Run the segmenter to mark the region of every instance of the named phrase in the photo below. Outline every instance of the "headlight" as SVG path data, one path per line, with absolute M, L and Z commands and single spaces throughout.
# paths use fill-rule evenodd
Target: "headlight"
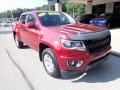
M 105 20 L 103 20 L 98 22 L 102 23 L 106 23 L 108 21 Z
M 61 41 L 63 48 L 77 50 L 86 50 L 86 48 L 83 42 L 84 41 L 73 41 L 62 39 L 61 40 Z

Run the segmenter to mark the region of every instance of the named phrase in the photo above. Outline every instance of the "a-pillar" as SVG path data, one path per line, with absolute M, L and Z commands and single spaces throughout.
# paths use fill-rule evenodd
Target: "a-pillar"
M 62 4 L 60 3 L 56 3 L 55 6 L 55 11 L 60 12 L 62 12 Z
M 92 0 L 88 0 L 86 6 L 86 13 L 88 14 L 92 14 Z

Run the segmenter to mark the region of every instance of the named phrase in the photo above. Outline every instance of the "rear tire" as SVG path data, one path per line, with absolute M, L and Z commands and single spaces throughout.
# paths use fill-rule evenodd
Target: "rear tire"
M 23 42 L 19 41 L 16 35 L 14 37 L 15 43 L 18 49 L 19 48 L 23 48 L 24 45 Z
M 58 78 L 60 75 L 60 70 L 58 65 L 56 56 L 54 52 L 51 48 L 47 48 L 43 50 L 42 55 L 42 61 L 45 69 L 48 74 L 53 77 Z

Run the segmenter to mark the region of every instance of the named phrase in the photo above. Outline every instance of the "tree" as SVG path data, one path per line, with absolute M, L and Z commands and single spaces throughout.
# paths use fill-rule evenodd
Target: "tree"
M 42 7 L 37 7 L 34 9 L 24 9 L 18 8 L 15 10 L 11 10 L 13 11 L 8 10 L 4 12 L 1 12 L 0 14 L 0 18 L 7 18 L 5 17 L 10 18 L 12 17 L 11 13 L 12 13 L 14 18 L 19 18 L 21 14 L 22 13 L 27 11 L 36 10 L 40 11 L 39 10 L 41 11 L 45 11 L 50 9 L 50 10 L 54 11 L 55 9 L 55 5 L 49 5 L 51 6 L 47 5 L 43 5 Z M 85 9 L 86 5 L 80 4 L 75 4 L 67 2 L 67 0 L 65 0 L 65 1 L 62 5 L 62 7 L 63 11 L 68 13 L 69 14 L 73 16 L 81 16 L 85 14 L 86 14 L 86 13 Z
M 76 4 L 70 3 L 66 3 L 66 9 L 67 13 L 68 13 L 73 16 L 81 16 L 86 14 L 86 9 L 85 11 L 86 5 L 82 4 Z

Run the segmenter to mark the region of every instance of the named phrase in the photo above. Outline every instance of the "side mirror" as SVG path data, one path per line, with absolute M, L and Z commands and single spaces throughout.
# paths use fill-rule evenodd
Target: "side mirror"
M 36 28 L 35 23 L 33 22 L 28 22 L 27 25 L 28 28 Z

